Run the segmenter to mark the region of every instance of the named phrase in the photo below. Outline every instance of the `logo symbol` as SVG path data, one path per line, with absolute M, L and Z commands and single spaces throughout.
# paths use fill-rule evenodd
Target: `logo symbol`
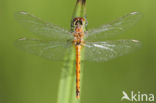
M 130 99 L 125 91 L 122 91 L 123 95 L 124 96 L 120 99 L 122 100 L 126 99 L 130 101 L 132 100 Z

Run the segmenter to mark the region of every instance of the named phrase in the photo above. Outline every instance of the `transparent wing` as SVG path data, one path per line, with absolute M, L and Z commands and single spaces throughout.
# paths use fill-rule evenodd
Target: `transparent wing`
M 72 38 L 72 34 L 71 33 L 67 31 L 62 28 L 50 23 L 45 22 L 34 16 L 26 12 L 19 12 L 15 14 L 15 17 L 17 21 L 21 24 L 27 29 L 36 35 L 39 36 L 50 39 L 50 40 L 61 41 L 65 40 L 70 39 Z
M 34 39 L 21 38 L 23 39 L 18 39 L 15 43 L 17 47 L 23 50 L 36 55 L 43 57 L 47 59 L 54 60 L 64 60 L 64 56 L 66 55 L 70 55 L 67 53 L 70 53 L 69 50 L 70 52 L 72 48 L 73 50 L 72 43 L 70 42 L 58 42 L 46 41 Z
M 109 24 L 102 25 L 101 27 L 94 29 L 88 31 L 87 38 L 88 40 L 92 40 L 96 41 L 96 40 L 100 41 L 98 40 L 103 40 L 108 37 L 112 37 L 110 36 L 115 35 L 121 33 L 123 31 L 124 31 L 135 24 L 141 17 L 142 15 L 140 13 L 136 12 L 132 12 L 132 13 L 127 14 L 129 15 L 124 16 Z
M 136 48 L 140 47 L 140 42 L 136 40 L 115 40 L 117 41 L 113 41 L 99 42 L 86 42 L 84 45 L 85 49 L 84 47 L 85 55 L 84 60 L 91 61 L 103 62 L 117 57 L 120 56 L 121 56 L 136 49 Z

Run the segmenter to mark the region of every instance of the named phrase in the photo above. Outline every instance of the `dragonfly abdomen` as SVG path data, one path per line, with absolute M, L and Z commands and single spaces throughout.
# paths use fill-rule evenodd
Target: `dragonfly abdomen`
M 76 98 L 79 98 L 80 96 L 80 57 L 81 57 L 80 53 L 81 49 L 81 45 L 77 45 L 76 48 Z

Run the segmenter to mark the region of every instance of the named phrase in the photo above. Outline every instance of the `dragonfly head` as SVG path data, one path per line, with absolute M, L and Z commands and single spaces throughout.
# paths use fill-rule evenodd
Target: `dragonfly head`
M 75 28 L 79 28 L 84 30 L 85 32 L 87 24 L 86 19 L 81 17 L 76 17 L 78 18 L 74 18 L 71 25 L 72 27 L 72 31 L 75 31 Z

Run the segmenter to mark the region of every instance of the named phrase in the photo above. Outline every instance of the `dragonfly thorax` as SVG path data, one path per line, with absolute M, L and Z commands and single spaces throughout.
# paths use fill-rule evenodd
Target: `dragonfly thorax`
M 74 40 L 73 41 L 75 45 L 81 45 L 84 41 L 83 40 L 85 28 L 85 19 L 80 17 L 73 19 L 73 24 L 72 22 L 73 26 L 73 32 Z
M 73 35 L 74 35 L 74 44 L 76 45 L 80 45 L 84 42 L 83 37 L 84 37 L 84 33 L 81 28 L 76 28 L 76 29 Z

